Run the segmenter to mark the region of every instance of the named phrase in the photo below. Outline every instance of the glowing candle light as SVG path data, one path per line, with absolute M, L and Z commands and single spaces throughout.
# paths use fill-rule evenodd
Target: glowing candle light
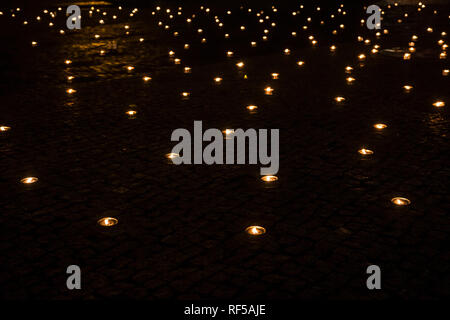
M 69 81 L 73 80 L 74 78 L 74 76 L 68 76 L 67 79 Z
M 185 67 L 184 69 L 184 73 L 189 74 L 187 73 L 191 73 L 191 68 L 189 67 Z
M 177 58 L 175 58 L 174 61 L 175 64 L 179 65 L 181 63 L 181 59 Z
M 245 64 L 242 62 L 240 62 L 235 65 L 239 68 L 243 68 Z
M 442 75 L 444 76 L 448 76 L 450 72 L 450 70 L 449 69 L 446 69 L 442 70 Z
M 130 116 L 134 116 L 138 113 L 137 112 L 133 110 L 130 110 L 125 113 Z
M 38 178 L 34 177 L 27 177 L 22 179 L 21 178 L 21 183 L 26 184 L 32 184 L 37 182 L 38 180 Z
M 9 131 L 11 128 L 7 126 L 0 126 L 0 131 L 3 132 Z
M 286 48 L 285 50 L 284 48 L 284 53 L 285 55 L 289 55 L 291 51 L 289 50 L 291 49 Z
M 368 149 L 363 148 L 357 151 L 362 155 L 372 155 L 374 152 L 373 151 Z
M 178 153 L 169 153 L 165 155 L 166 158 L 170 160 L 174 159 L 180 156 L 179 155 Z
M 387 126 L 386 124 L 378 123 L 374 125 L 374 129 L 375 128 L 379 130 L 382 130 L 386 128 Z
M 189 44 L 185 44 L 184 47 L 184 49 L 187 49 L 185 50 L 189 49 L 190 45 Z
M 405 206 L 410 204 L 412 202 L 408 199 L 403 197 L 395 197 L 391 199 L 391 201 L 392 203 L 398 206 Z
M 231 57 L 235 54 L 231 51 L 227 51 L 226 55 L 229 57 Z
M 252 236 L 258 236 L 263 234 L 266 233 L 266 229 L 264 227 L 260 226 L 250 226 L 245 229 L 246 233 Z
M 360 54 L 358 57 L 358 58 L 360 61 L 364 61 L 366 58 L 367 57 L 363 54 Z
M 446 52 L 441 52 L 439 58 L 442 59 L 446 59 L 447 56 Z
M 249 111 L 256 111 L 257 108 L 259 108 L 255 105 L 250 105 L 246 107 Z
M 339 103 L 346 101 L 345 100 L 345 98 L 340 96 L 337 97 L 336 96 L 334 100 Z
M 188 98 L 190 95 L 190 93 L 188 92 L 182 92 L 181 94 L 183 98 Z
M 215 78 L 214 79 L 215 83 L 220 84 L 222 82 L 222 78 L 221 77 L 217 77 Z
M 354 68 L 350 66 L 346 66 L 345 71 L 346 69 L 346 73 L 351 73 L 351 72 L 353 69 Z
M 72 94 L 76 92 L 76 90 L 71 88 L 67 89 L 66 91 L 68 94 Z
M 258 46 L 257 45 L 257 43 L 253 41 L 252 43 L 251 41 L 251 46 L 254 47 Z
M 273 80 L 274 78 L 275 80 L 279 78 L 279 74 L 277 73 L 272 73 L 271 75 Z
M 273 89 L 269 86 L 264 89 L 266 95 L 272 95 L 274 90 L 275 89 Z
M 303 66 L 304 65 L 304 61 L 298 61 L 297 64 L 299 66 Z
M 336 46 L 334 45 L 333 44 L 330 48 L 330 51 L 333 52 L 336 50 Z
M 403 58 L 405 60 L 410 60 L 411 58 L 411 54 L 409 53 L 404 53 Z
M 433 103 L 433 106 L 438 107 L 443 107 L 445 106 L 445 102 L 443 101 L 437 101 Z
M 150 81 L 152 78 L 148 76 L 144 76 L 143 79 L 145 82 Z
M 31 44 L 33 47 L 36 47 L 38 43 L 36 41 L 32 41 Z
M 99 219 L 97 222 L 100 226 L 105 227 L 110 227 L 116 225 L 118 223 L 118 219 L 111 217 L 106 217 Z
M 134 70 L 134 66 L 128 66 L 126 67 L 128 71 L 130 71 Z
M 274 182 L 278 180 L 278 177 L 274 175 L 266 175 L 262 177 L 261 176 L 261 180 L 265 182 Z
M 356 79 L 352 77 L 347 77 L 346 80 L 348 84 L 349 84 L 353 83 Z

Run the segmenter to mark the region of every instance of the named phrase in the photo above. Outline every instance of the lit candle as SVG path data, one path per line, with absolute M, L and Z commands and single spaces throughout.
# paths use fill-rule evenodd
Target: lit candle
M 214 81 L 218 84 L 220 84 L 222 82 L 222 78 L 221 77 L 218 77 L 214 78 Z
M 351 77 L 347 77 L 346 80 L 348 84 L 350 84 L 354 82 L 355 80 L 355 78 Z
M 76 90 L 71 88 L 67 89 L 66 91 L 68 94 L 72 94 L 76 92 Z
M 450 70 L 449 69 L 445 69 L 442 71 L 442 75 L 444 76 L 448 76 L 450 72 Z
M 278 180 L 278 177 L 274 175 L 266 175 L 262 177 L 261 176 L 261 180 L 265 182 L 274 182 Z
M 174 159 L 180 156 L 178 155 L 180 154 L 174 153 L 169 153 L 165 155 L 166 158 L 170 160 Z
M 367 57 L 363 54 L 360 54 L 358 57 L 358 58 L 360 61 L 364 61 L 366 58 Z
M 410 85 L 407 85 L 403 86 L 403 87 L 406 92 L 410 92 L 413 88 L 414 87 Z
M 374 125 L 374 129 L 375 128 L 379 130 L 385 129 L 387 126 L 386 124 L 378 123 Z
M 403 197 L 395 197 L 391 199 L 391 201 L 392 203 L 398 206 L 405 206 L 410 204 L 412 202 L 408 199 Z
M 26 184 L 32 184 L 38 181 L 38 178 L 34 177 L 28 177 L 21 179 L 21 183 Z
M 340 96 L 336 97 L 335 96 L 335 101 L 339 103 L 345 101 L 345 98 Z
M 239 68 L 243 68 L 245 64 L 242 62 L 240 62 L 235 65 Z
M 10 127 L 6 126 L 0 126 L 0 131 L 5 132 L 11 129 Z
M 258 236 L 263 234 L 266 233 L 266 229 L 264 227 L 260 226 L 250 226 L 245 229 L 246 233 L 252 236 Z
M 152 79 L 152 78 L 148 76 L 144 76 L 143 79 L 145 82 L 146 82 Z
M 127 66 L 127 70 L 130 71 L 134 70 L 134 67 L 132 66 Z
M 256 111 L 257 108 L 259 108 L 255 105 L 250 105 L 246 107 L 249 111 Z
M 304 61 L 298 61 L 297 64 L 299 66 L 303 66 L 304 65 Z
M 118 221 L 116 218 L 110 217 L 106 217 L 99 219 L 97 222 L 100 226 L 105 227 L 110 227 L 115 225 L 119 222 Z
M 411 54 L 409 53 L 404 53 L 403 59 L 406 60 L 410 60 L 411 58 Z
M 271 75 L 273 80 L 274 78 L 275 80 L 279 78 L 279 74 L 277 73 L 272 73 Z
M 284 53 L 285 55 L 289 55 L 291 51 L 289 50 L 291 49 L 286 48 L 285 50 L 284 48 Z
M 189 67 L 185 67 L 184 69 L 184 73 L 189 74 L 187 73 L 191 73 L 191 68 Z
M 437 102 L 433 103 L 433 106 L 438 107 L 443 107 L 445 106 L 445 102 L 443 101 L 435 101 Z
M 369 155 L 373 154 L 373 151 L 368 149 L 363 148 L 362 150 L 361 148 L 358 152 L 362 155 Z
M 273 91 L 274 90 L 270 87 L 266 87 L 264 90 L 266 95 L 272 95 Z

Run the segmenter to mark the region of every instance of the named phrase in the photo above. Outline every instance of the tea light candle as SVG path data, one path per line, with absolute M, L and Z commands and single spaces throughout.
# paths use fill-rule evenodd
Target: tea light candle
M 34 177 L 28 177 L 21 179 L 21 183 L 26 184 L 32 184 L 38 181 L 38 178 Z
M 277 73 L 272 73 L 271 75 L 273 80 L 274 78 L 275 80 L 279 78 L 279 74 Z
M 278 177 L 274 175 L 266 175 L 262 177 L 261 176 L 261 180 L 265 182 L 274 182 L 278 180 Z
M 0 126 L 0 131 L 5 132 L 10 130 L 11 128 L 7 126 Z
M 127 66 L 127 70 L 130 71 L 134 70 L 134 67 L 132 66 Z
M 246 107 L 249 111 L 256 111 L 257 108 L 259 108 L 255 105 L 250 105 Z
M 118 219 L 111 217 L 106 217 L 99 219 L 97 222 L 100 226 L 105 227 L 110 227 L 116 225 L 118 223 Z
M 360 54 L 358 57 L 358 58 L 360 61 L 364 61 L 366 58 L 367 57 L 363 54 Z
M 67 89 L 66 91 L 68 94 L 72 94 L 76 92 L 76 90 L 71 88 Z
M 187 73 L 191 73 L 191 68 L 189 67 L 185 67 L 184 69 L 184 73 L 189 74 Z
M 450 72 L 450 70 L 449 69 L 446 69 L 442 70 L 442 75 L 444 76 L 448 76 Z
M 412 202 L 408 199 L 403 197 L 395 197 L 391 199 L 391 201 L 392 203 L 398 206 L 405 206 L 410 204 Z
M 146 82 L 152 79 L 152 78 L 148 76 L 144 76 L 143 79 L 145 82 Z
M 286 48 L 285 50 L 284 48 L 284 54 L 286 55 L 290 55 L 290 51 L 291 53 L 290 49 Z
M 235 65 L 239 68 L 243 68 L 245 64 L 243 62 L 239 62 Z
M 369 155 L 373 154 L 373 151 L 368 149 L 363 148 L 362 150 L 361 148 L 358 152 L 362 155 Z
M 266 87 L 264 90 L 266 95 L 272 95 L 273 91 L 274 90 L 270 87 Z
M 387 126 L 386 124 L 378 123 L 379 124 L 375 124 L 374 127 L 375 128 L 379 130 L 385 129 Z
M 215 78 L 214 79 L 215 83 L 220 84 L 222 82 L 222 78 L 221 77 L 217 77 Z
M 245 229 L 246 233 L 252 236 L 258 236 L 263 234 L 266 233 L 266 229 L 264 227 L 260 226 L 250 226 Z
M 445 106 L 445 102 L 443 101 L 435 101 L 437 102 L 433 103 L 433 106 L 438 107 L 443 107 Z
M 352 77 L 347 77 L 346 80 L 348 84 L 349 84 L 353 83 L 356 79 Z
M 336 97 L 335 96 L 335 101 L 339 103 L 345 101 L 345 98 L 340 96 Z
M 405 85 L 404 87 L 403 85 L 404 91 L 409 93 L 413 88 L 413 86 L 409 85 Z
M 304 61 L 298 61 L 297 64 L 299 66 L 303 66 L 304 65 Z
M 179 154 L 175 153 L 169 153 L 165 155 L 166 158 L 171 160 L 175 158 L 179 157 Z

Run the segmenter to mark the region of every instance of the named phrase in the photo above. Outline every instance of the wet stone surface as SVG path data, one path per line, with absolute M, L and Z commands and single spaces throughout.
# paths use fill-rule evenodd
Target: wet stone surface
M 359 23 L 365 12 L 337 13 L 340 4 L 320 8 L 287 6 L 274 13 L 269 4 L 211 6 L 209 12 L 195 5 L 183 6 L 180 16 L 174 3 L 161 3 L 161 10 L 141 8 L 131 17 L 133 7 L 103 6 L 89 18 L 89 7 L 82 7 L 82 30 L 72 32 L 65 27 L 65 14 L 54 6 L 11 13 L 9 8 L 0 8 L 1 59 L 1 104 L 0 125 L 12 128 L 0 133 L 0 195 L 1 254 L 0 293 L 2 298 L 68 299 L 77 298 L 170 298 L 193 299 L 230 298 L 332 298 L 336 299 L 435 298 L 449 295 L 450 288 L 448 239 L 449 226 L 449 77 L 442 76 L 442 70 L 450 67 L 447 59 L 439 59 L 441 38 L 447 43 L 449 6 L 429 6 L 418 13 L 417 7 L 387 8 L 380 37 Z M 193 129 L 193 120 L 203 120 L 203 128 L 280 128 L 280 169 L 276 188 L 267 189 L 260 179 L 259 165 L 170 165 L 165 157 L 175 144 L 169 138 L 175 128 Z M 407 49 L 413 35 L 419 36 L 412 59 L 370 52 L 377 43 L 383 49 L 399 47 Z M 82 269 L 82 291 L 66 289 L 66 268 L 74 263 Z M 373 263 L 382 269 L 382 291 L 366 289 L 366 268 Z M 243 231 L 250 225 L 263 225 L 268 233 L 253 238 Z M 115 217 L 120 223 L 107 229 L 98 226 L 98 218 Z M 397 195 L 411 200 L 410 206 L 395 207 L 390 200 Z M 37 183 L 26 185 L 19 182 L 23 177 L 39 177 Z M 270 18 L 262 24 L 256 14 L 262 9 Z M 357 152 L 363 147 L 374 151 L 373 155 L 363 156 Z M 182 62 L 178 65 L 168 56 L 171 49 Z M 266 97 L 263 89 L 270 84 L 275 94 Z M 442 109 L 432 106 L 437 99 L 447 102 Z M 245 107 L 252 104 L 259 106 L 256 113 L 250 113 Z M 378 131 L 372 125 L 383 122 L 389 127 Z M 410 16 L 400 24 L 396 21 L 406 11 Z M 263 29 L 270 29 L 267 42 L 262 40 Z M 362 64 L 357 59 L 361 52 L 368 57 Z M 351 75 L 357 80 L 349 86 L 345 79 Z M 221 29 L 214 20 L 215 15 L 225 24 Z M 357 40 L 358 35 L 371 41 L 368 45 Z M 408 84 L 415 87 L 407 94 L 402 87 Z M 191 92 L 188 100 L 180 98 L 183 91 Z M 319 44 L 312 47 L 309 35 L 316 38 Z M 58 13 L 53 20 L 43 9 Z M 335 103 L 335 96 L 345 97 L 344 103 Z M 241 71 L 235 66 L 240 60 L 246 64 Z M 355 69 L 349 75 L 344 71 L 348 64 Z M 224 79 L 219 86 L 212 80 L 218 76 Z M 193 69 L 189 75 L 182 72 L 187 65 Z M 272 72 L 280 73 L 278 81 L 271 78 Z M 125 113 L 130 110 L 138 111 L 133 118 Z M 170 6 L 174 19 L 164 11 Z M 331 54 L 329 46 L 336 45 L 337 51 Z M 284 48 L 292 50 L 290 55 L 283 55 Z M 233 51 L 235 56 L 227 58 L 226 51 Z M 194 14 L 191 24 L 185 21 Z

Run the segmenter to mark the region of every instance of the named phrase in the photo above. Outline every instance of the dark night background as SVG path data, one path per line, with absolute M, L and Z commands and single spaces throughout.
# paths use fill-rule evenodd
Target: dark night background
M 449 22 L 449 3 L 429 4 L 419 13 L 416 6 L 385 7 L 383 25 L 390 33 L 379 37 L 359 22 L 366 17 L 362 1 L 125 1 L 98 8 L 109 13 L 104 17 L 95 11 L 91 19 L 83 7 L 82 30 L 70 32 L 65 25 L 65 6 L 53 21 L 42 10 L 56 11 L 56 1 L 2 1 L 0 21 L 0 125 L 12 127 L 8 132 L 0 132 L 0 259 L 0 299 L 100 299 L 121 298 L 154 299 L 434 299 L 448 297 L 450 289 L 449 212 L 449 79 L 441 71 L 450 67 L 447 59 L 439 59 L 441 38 L 448 44 Z M 164 155 L 172 151 L 171 132 L 178 127 L 193 130 L 193 120 L 203 120 L 203 128 L 280 128 L 280 169 L 276 186 L 270 189 L 260 180 L 259 165 L 170 165 Z M 82 290 L 66 289 L 66 268 L 73 263 L 82 269 Z M 373 263 L 382 269 L 382 290 L 368 290 L 366 268 Z M 162 11 L 152 16 L 155 5 L 174 10 L 182 5 L 183 15 L 172 20 Z M 402 59 L 413 34 L 418 34 L 417 51 L 409 62 Z M 243 231 L 252 224 L 263 225 L 268 232 L 260 237 L 251 237 Z M 260 25 L 254 13 L 263 9 L 278 26 Z M 102 229 L 96 220 L 108 216 L 118 218 L 118 225 Z M 390 200 L 398 195 L 412 200 L 408 207 L 395 207 Z M 347 85 L 345 67 L 351 64 L 356 83 Z M 19 181 L 28 175 L 40 178 L 36 184 L 26 186 Z M 347 15 L 329 19 L 343 2 Z M 174 65 L 168 56 L 169 49 L 175 51 L 182 65 Z M 225 25 L 222 31 L 214 24 L 214 16 L 219 14 Z M 374 155 L 365 158 L 357 152 L 362 148 L 374 150 Z M 261 41 L 262 29 L 271 28 L 269 41 Z M 314 17 L 309 30 L 301 30 L 307 16 Z M 202 45 L 196 28 L 203 28 L 207 43 Z M 264 95 L 263 88 L 269 84 L 275 90 L 272 96 Z M 372 128 L 376 122 L 389 125 L 383 132 Z M 245 106 L 256 104 L 259 112 L 250 115 Z M 22 7 L 16 18 L 11 18 L 9 8 Z M 301 2 L 306 6 L 298 16 L 291 16 Z M 437 99 L 447 102 L 443 109 L 432 106 Z M 194 13 L 199 16 L 189 26 L 185 19 Z M 212 9 L 210 14 L 200 11 L 200 2 Z M 189 101 L 179 98 L 182 91 L 190 91 Z M 319 42 L 314 48 L 307 37 L 312 34 Z M 334 101 L 336 95 L 347 98 L 341 106 Z M 224 81 L 219 87 L 211 80 L 220 75 Z M 133 120 L 124 113 L 130 109 L 138 112 Z M 167 31 L 157 25 L 160 20 L 172 27 Z M 357 41 L 358 35 L 371 40 L 369 45 Z M 356 57 L 364 52 L 368 59 L 361 64 Z M 242 60 L 247 66 L 239 72 L 235 64 Z M 406 94 L 402 87 L 408 83 L 415 88 Z M 280 80 L 270 79 L 272 71 L 280 73 Z M 370 52 L 375 44 L 381 45 L 377 55 Z M 128 15 L 135 6 L 140 10 L 132 18 Z M 183 74 L 184 65 L 192 68 L 192 74 Z M 233 59 L 225 56 L 227 49 L 235 52 Z M 72 96 L 65 93 L 69 87 L 77 90 Z M 142 76 L 150 75 L 152 80 L 144 84 Z M 284 48 L 290 48 L 291 56 L 282 55 Z M 295 64 L 299 59 L 306 63 L 301 69 Z M 329 49 L 333 43 L 338 49 L 333 55 Z M 269 11 L 273 4 L 279 9 L 276 14 Z M 400 54 L 382 50 L 399 48 Z M 250 40 L 259 42 L 256 48 L 250 47 Z M 129 35 L 125 34 L 124 25 L 130 25 Z M 254 8 L 251 14 L 239 7 Z M 118 50 L 107 47 L 115 41 Z M 232 34 L 229 40 L 224 39 L 224 32 Z M 431 25 L 434 33 L 425 31 Z

